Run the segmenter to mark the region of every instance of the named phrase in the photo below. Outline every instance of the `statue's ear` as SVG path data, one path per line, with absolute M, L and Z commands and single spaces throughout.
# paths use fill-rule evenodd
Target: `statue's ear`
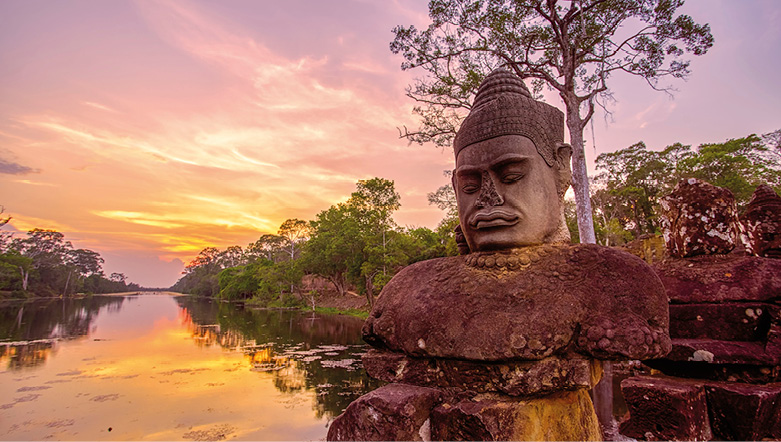
M 556 160 L 558 164 L 560 169 L 571 171 L 571 163 L 572 149 L 570 145 L 566 143 L 557 143 L 555 152 Z
M 456 195 L 458 194 L 458 189 L 456 179 L 456 170 L 454 169 L 451 174 L 451 184 L 453 188 Z

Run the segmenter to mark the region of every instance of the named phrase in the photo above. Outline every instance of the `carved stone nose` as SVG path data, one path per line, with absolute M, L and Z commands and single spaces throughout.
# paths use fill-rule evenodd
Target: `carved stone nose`
M 502 205 L 504 202 L 503 198 L 497 192 L 491 176 L 487 171 L 483 171 L 482 174 L 481 187 L 479 195 L 475 203 L 477 207 L 485 207 Z

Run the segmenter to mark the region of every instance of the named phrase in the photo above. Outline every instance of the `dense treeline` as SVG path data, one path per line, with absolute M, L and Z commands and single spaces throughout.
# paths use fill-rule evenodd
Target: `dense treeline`
M 8 232 L 0 232 L 0 296 L 10 293 L 14 296 L 67 296 L 79 293 L 87 294 L 132 291 L 140 289 L 136 283 L 127 283 L 125 275 L 120 273 L 113 273 L 107 278 L 104 274 L 102 268 L 104 261 L 97 252 L 86 249 L 74 249 L 71 243 L 65 240 L 62 233 L 56 231 L 37 228 L 26 233 L 27 238 L 16 238 Z M 0 224 L 6 224 L 11 218 L 0 219 Z
M 739 211 L 747 204 L 757 186 L 761 184 L 770 184 L 778 193 L 781 189 L 781 129 L 761 137 L 752 134 L 746 137 L 713 144 L 703 144 L 696 148 L 677 143 L 658 151 L 651 151 L 641 142 L 615 152 L 600 154 L 596 160 L 597 177 L 592 178 L 591 198 L 598 243 L 605 245 L 619 245 L 637 238 L 643 234 L 660 234 L 659 209 L 659 200 L 671 192 L 682 178 L 697 178 L 733 191 Z M 574 241 L 577 241 L 577 229 L 570 228 Z
M 328 280 L 339 295 L 354 290 L 365 295 L 370 304 L 381 289 L 401 268 L 414 262 L 457 253 L 451 223 L 443 222 L 437 230 L 425 228 L 402 228 L 394 222 L 392 215 L 400 206 L 400 195 L 395 191 L 394 182 L 380 178 L 360 180 L 350 198 L 319 213 L 314 220 L 289 219 L 282 224 L 277 234 L 266 234 L 244 248 L 232 246 L 224 250 L 206 248 L 186 266 L 184 275 L 170 290 L 230 300 L 249 299 L 256 303 L 275 306 L 292 305 L 300 302 L 315 303 L 316 292 L 301 293 L 301 281 L 305 274 L 318 275 Z
M 391 216 L 400 206 L 400 197 L 389 180 L 376 178 L 358 182 L 355 191 L 348 200 L 321 212 L 311 221 L 292 219 L 285 221 L 276 234 L 267 234 L 245 247 L 231 246 L 224 250 L 206 248 L 186 267 L 184 275 L 171 289 L 175 291 L 230 300 L 247 300 L 269 306 L 293 305 L 302 302 L 314 304 L 318 293 L 311 291 L 302 294 L 302 278 L 309 273 L 327 279 L 339 295 L 352 289 L 365 295 L 370 303 L 392 276 L 405 266 L 421 260 L 458 254 L 452 230 L 458 223 L 455 195 L 449 183 L 428 195 L 429 202 L 446 212 L 437 229 L 398 227 Z M 616 152 L 601 154 L 596 161 L 598 175 L 592 178 L 594 183 L 591 194 L 597 239 L 603 245 L 620 245 L 646 234 L 660 234 L 658 199 L 670 192 L 681 178 L 695 177 L 729 189 L 734 193 L 739 206 L 746 205 L 757 185 L 767 183 L 781 191 L 781 130 L 760 137 L 753 135 L 716 144 L 703 144 L 695 149 L 678 143 L 659 151 L 651 151 L 641 142 Z M 568 200 L 565 212 L 574 243 L 578 241 L 574 202 Z

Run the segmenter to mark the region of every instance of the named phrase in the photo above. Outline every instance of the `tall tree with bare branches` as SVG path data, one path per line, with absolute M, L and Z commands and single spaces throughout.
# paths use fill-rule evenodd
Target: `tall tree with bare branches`
M 641 77 L 654 89 L 667 90 L 659 81 L 665 77 L 682 78 L 689 74 L 689 61 L 681 58 L 686 53 L 703 56 L 714 43 L 709 26 L 695 23 L 690 16 L 675 13 L 684 4 L 683 0 L 430 0 L 428 13 L 433 22 L 424 30 L 400 26 L 394 28 L 395 39 L 390 45 L 391 51 L 404 57 L 403 70 L 420 69 L 427 74 L 408 87 L 407 94 L 419 104 L 413 110 L 421 119 L 420 129 L 412 131 L 404 129 L 401 135 L 412 142 L 432 142 L 440 146 L 450 145 L 457 129 L 470 107 L 474 93 L 485 75 L 502 66 L 531 81 L 535 94 L 539 95 L 544 87 L 557 91 L 565 106 L 566 121 L 573 150 L 573 185 L 576 197 L 578 225 L 581 242 L 595 243 L 583 138 L 584 128 L 593 116 L 595 108 L 611 98 L 608 80 L 616 73 L 625 73 Z

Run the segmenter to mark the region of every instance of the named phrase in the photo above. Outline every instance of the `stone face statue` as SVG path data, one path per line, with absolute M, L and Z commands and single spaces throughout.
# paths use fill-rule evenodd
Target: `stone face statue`
M 569 234 L 562 211 L 563 196 L 570 184 L 570 147 L 562 143 L 564 131 L 560 110 L 533 100 L 521 79 L 509 72 L 500 70 L 489 76 L 479 90 L 472 111 L 463 124 L 454 142 L 456 168 L 452 176 L 459 209 L 460 224 L 471 251 L 499 250 L 546 243 L 569 242 Z
M 571 180 L 569 146 L 563 143 L 563 115 L 558 109 L 532 99 L 521 79 L 507 71 L 499 70 L 487 77 L 478 92 L 472 110 L 455 138 L 456 167 L 453 176 L 462 231 L 470 250 L 469 255 L 425 261 L 405 268 L 385 287 L 364 327 L 364 340 L 375 346 L 416 356 L 488 361 L 539 360 L 552 355 L 578 354 L 601 359 L 648 358 L 669 352 L 667 301 L 660 280 L 642 260 L 620 250 L 593 245 L 570 245 L 561 203 Z
M 501 69 L 486 77 L 454 141 L 455 167 L 453 178 L 463 239 L 463 256 L 434 259 L 407 266 L 385 286 L 363 328 L 363 339 L 376 348 L 362 358 L 369 375 L 392 383 L 356 400 L 330 427 L 328 440 L 380 440 L 385 439 L 430 440 L 481 439 L 508 440 L 589 440 L 601 437 L 588 391 L 601 376 L 599 359 L 644 359 L 665 355 L 670 349 L 667 300 L 660 280 L 643 260 L 623 251 L 594 245 L 571 245 L 563 214 L 563 197 L 570 183 L 570 147 L 563 143 L 563 114 L 556 108 L 534 100 L 519 77 Z
M 750 254 L 770 258 L 781 259 L 781 199 L 769 185 L 761 185 L 755 191 L 745 213 L 741 216 L 740 221 L 745 232 L 742 238 Z

